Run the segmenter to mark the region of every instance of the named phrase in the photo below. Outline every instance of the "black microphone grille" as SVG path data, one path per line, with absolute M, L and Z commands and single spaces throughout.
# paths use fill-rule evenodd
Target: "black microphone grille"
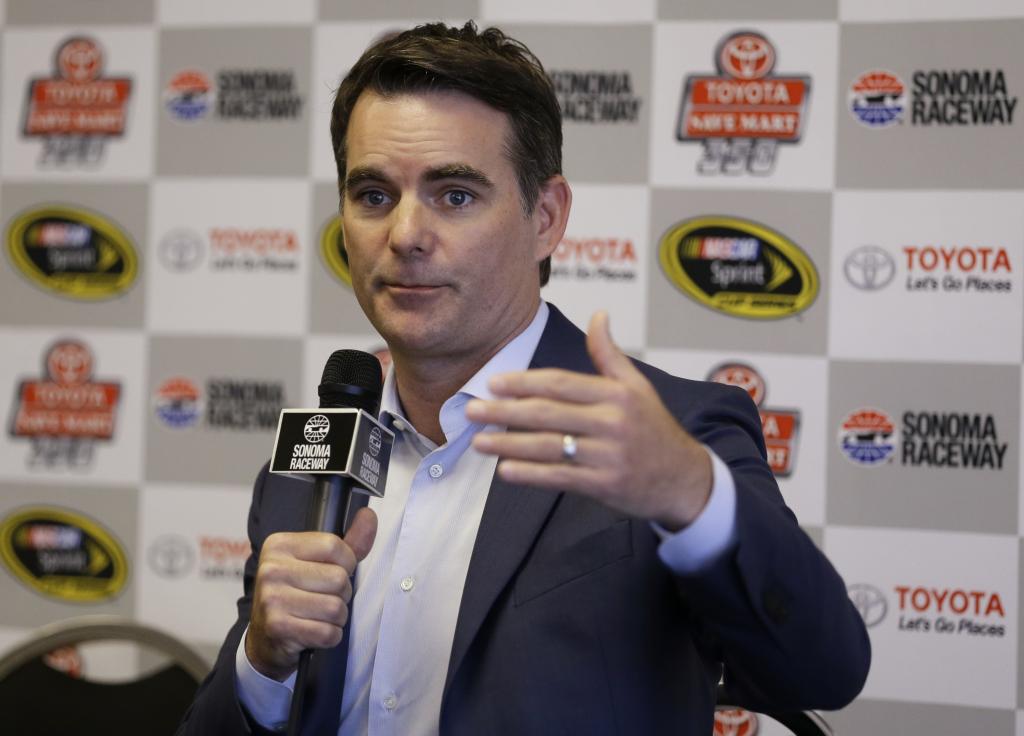
M 382 390 L 382 370 L 380 362 L 374 355 L 356 350 L 344 349 L 333 352 L 327 361 L 322 375 L 321 384 L 345 384 L 358 387 L 379 396 Z

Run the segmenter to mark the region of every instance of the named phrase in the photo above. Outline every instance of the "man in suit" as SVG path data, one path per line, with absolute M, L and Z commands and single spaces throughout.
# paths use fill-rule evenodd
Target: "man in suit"
M 766 462 L 756 409 L 740 389 L 682 380 L 627 358 L 612 342 L 605 313 L 596 314 L 585 336 L 539 297 L 551 254 L 564 235 L 572 194 L 561 172 L 561 129 L 557 101 L 541 66 L 525 47 L 496 30 L 434 24 L 382 39 L 365 52 L 338 89 L 331 119 L 349 264 L 359 304 L 390 347 L 393 363 L 384 386 L 381 417 L 397 434 L 385 497 L 359 512 L 345 539 L 301 530 L 308 486 L 260 473 L 248 524 L 253 547 L 237 621 L 182 727 L 182 733 L 249 733 L 283 726 L 300 651 L 319 647 L 306 732 L 329 734 L 708 734 L 720 676 L 739 701 L 757 709 L 839 708 L 858 694 L 868 671 L 867 635 L 841 580 L 785 507 Z M 356 575 L 350 635 L 341 641 Z

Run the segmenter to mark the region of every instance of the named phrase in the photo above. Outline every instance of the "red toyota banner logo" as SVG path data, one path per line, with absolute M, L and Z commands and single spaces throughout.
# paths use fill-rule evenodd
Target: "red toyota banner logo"
M 698 172 L 704 174 L 727 173 L 768 174 L 774 167 L 777 144 L 799 142 L 805 123 L 811 83 L 809 75 L 773 75 L 777 55 L 774 45 L 762 34 L 752 31 L 740 31 L 721 40 L 715 56 L 718 75 L 690 75 L 686 79 L 676 132 L 677 140 L 684 142 L 701 141 L 704 145 L 704 155 L 698 164 Z

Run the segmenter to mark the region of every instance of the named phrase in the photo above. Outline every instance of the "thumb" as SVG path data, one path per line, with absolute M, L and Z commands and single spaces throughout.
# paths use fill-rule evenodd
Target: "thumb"
M 357 512 L 344 538 L 345 541 L 353 551 L 358 561 L 363 560 L 368 554 L 374 541 L 377 530 L 377 517 L 374 511 L 369 508 L 365 507 Z
M 586 340 L 588 352 L 598 372 L 607 377 L 619 379 L 625 379 L 635 374 L 636 370 L 628 358 L 613 341 L 610 334 L 610 323 L 608 313 L 602 310 L 595 313 L 592 318 L 589 325 Z

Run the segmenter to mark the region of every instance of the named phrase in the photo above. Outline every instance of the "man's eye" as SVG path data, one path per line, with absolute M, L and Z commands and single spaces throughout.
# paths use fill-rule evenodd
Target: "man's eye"
M 387 195 L 383 192 L 379 190 L 367 190 L 358 195 L 358 199 L 362 201 L 364 204 L 375 207 L 386 204 L 387 200 Z
M 462 190 L 453 190 L 448 192 L 444 195 L 447 202 L 450 206 L 460 207 L 472 202 L 473 197 L 470 193 Z

